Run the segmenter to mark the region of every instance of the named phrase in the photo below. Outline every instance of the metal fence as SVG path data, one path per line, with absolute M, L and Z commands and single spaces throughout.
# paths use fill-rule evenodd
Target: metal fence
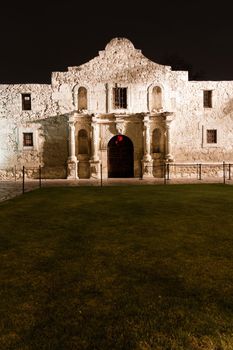
M 232 174 L 233 164 L 224 161 L 220 163 L 164 163 L 159 165 L 153 166 L 146 166 L 143 173 L 143 169 L 141 169 L 140 179 L 144 179 L 148 177 L 153 177 L 163 179 L 164 184 L 168 184 L 170 180 L 177 180 L 175 181 L 183 180 L 183 182 L 190 182 L 190 180 L 205 180 L 209 182 L 225 182 L 232 179 Z
M 65 181 L 66 177 L 66 167 L 40 167 L 42 166 L 34 167 L 24 166 L 19 168 L 15 166 L 16 167 L 0 168 L 0 201 L 4 200 L 23 193 L 42 187 L 42 182 L 45 185 L 46 180 L 61 179 Z M 51 185 L 51 183 L 47 183 L 46 185 Z
M 129 179 L 117 179 L 103 178 L 102 163 L 100 166 L 100 174 L 99 178 L 94 180 L 90 179 L 79 179 L 69 182 L 66 178 L 66 171 L 65 167 L 34 167 L 26 167 L 24 166 L 20 169 L 15 167 L 4 169 L 0 169 L 1 176 L 0 180 L 5 180 L 10 179 L 14 181 L 17 188 L 21 187 L 21 193 L 24 193 L 33 189 L 45 186 L 60 185 L 77 185 L 81 186 L 90 184 L 98 186 L 102 186 L 114 184 L 161 184 L 184 183 L 196 183 L 205 182 L 214 183 L 216 182 L 226 184 L 232 182 L 233 163 L 223 162 L 219 163 L 164 163 L 154 166 L 142 166 L 137 177 Z

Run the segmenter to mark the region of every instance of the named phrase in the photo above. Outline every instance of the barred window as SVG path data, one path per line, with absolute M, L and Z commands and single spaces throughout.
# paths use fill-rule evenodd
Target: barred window
M 31 94 L 22 94 L 22 110 L 31 110 Z
M 113 106 L 115 109 L 120 108 L 126 109 L 127 107 L 127 88 L 122 88 L 116 87 L 114 88 L 113 89 Z
M 207 108 L 212 108 L 212 90 L 204 90 L 203 93 L 203 99 L 204 107 Z
M 23 146 L 27 147 L 28 146 L 33 146 L 33 133 L 23 133 Z
M 210 129 L 212 130 L 207 130 L 207 143 L 217 143 L 217 130 L 215 129 Z

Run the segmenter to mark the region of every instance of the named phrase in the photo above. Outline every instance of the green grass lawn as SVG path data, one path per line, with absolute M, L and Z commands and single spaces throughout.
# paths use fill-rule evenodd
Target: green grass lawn
M 224 185 L 203 185 L 142 186 L 49 188 L 34 191 L 0 204 L 0 349 L 9 350 L 47 349 L 110 350 L 120 349 L 125 350 L 182 350 L 228 350 L 233 349 L 233 187 Z

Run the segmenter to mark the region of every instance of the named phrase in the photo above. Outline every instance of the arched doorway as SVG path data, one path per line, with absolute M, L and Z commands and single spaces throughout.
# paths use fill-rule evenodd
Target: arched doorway
M 112 137 L 108 144 L 108 178 L 125 178 L 134 177 L 134 153 L 133 144 L 131 140 L 127 136 L 121 135 L 117 135 Z

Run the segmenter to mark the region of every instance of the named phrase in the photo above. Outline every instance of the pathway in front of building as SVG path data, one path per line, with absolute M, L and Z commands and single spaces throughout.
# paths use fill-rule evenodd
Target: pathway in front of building
M 223 183 L 223 178 L 208 178 L 201 180 L 185 178 L 179 179 L 173 179 L 164 181 L 164 179 L 152 178 L 143 178 L 143 180 L 136 178 L 119 179 L 113 178 L 115 179 L 104 179 L 102 182 L 102 186 L 121 186 L 140 185 L 177 184 L 189 184 L 194 183 L 198 184 L 205 183 Z M 101 180 L 95 180 L 83 179 L 75 180 L 57 179 L 55 180 L 42 180 L 41 185 L 43 187 L 52 187 L 75 186 L 101 186 Z M 0 202 L 14 197 L 20 195 L 22 195 L 23 191 L 22 181 L 19 180 L 15 181 L 0 181 Z M 40 184 L 38 180 L 26 180 L 24 188 L 25 192 L 31 191 L 39 188 Z M 233 184 L 233 179 L 229 180 L 226 179 L 226 184 Z

